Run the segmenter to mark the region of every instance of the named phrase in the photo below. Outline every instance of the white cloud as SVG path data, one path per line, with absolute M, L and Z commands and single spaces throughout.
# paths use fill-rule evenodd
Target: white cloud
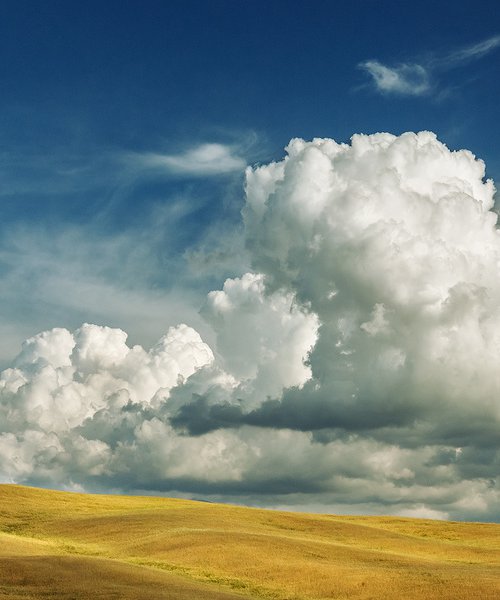
M 500 36 L 494 36 L 478 43 L 460 48 L 444 55 L 434 55 L 420 62 L 404 63 L 393 66 L 386 65 L 377 60 L 370 60 L 364 61 L 357 66 L 366 71 L 371 77 L 376 90 L 382 93 L 412 96 L 425 96 L 438 89 L 437 82 L 438 74 L 467 64 L 472 61 L 477 60 L 490 53 L 500 46 Z
M 294 305 L 294 295 L 275 293 L 267 296 L 265 292 L 265 282 L 262 275 L 247 273 L 240 279 L 229 279 L 225 282 L 223 290 L 210 292 L 203 313 L 205 317 L 217 333 L 216 347 L 220 355 L 223 368 L 238 380 L 251 381 L 258 398 L 281 395 L 283 388 L 303 385 L 311 376 L 310 368 L 303 363 L 316 340 L 318 324 L 316 316 L 305 311 Z
M 127 334 L 118 329 L 85 324 L 73 334 L 64 329 L 56 329 L 39 334 L 26 341 L 12 368 L 3 371 L 0 380 L 0 389 L 4 403 L 2 407 L 2 431 L 19 434 L 24 429 L 38 429 L 48 434 L 73 430 L 102 409 L 123 407 L 127 402 L 148 406 L 159 391 L 166 397 L 170 390 L 203 366 L 211 364 L 213 357 L 211 350 L 194 330 L 184 325 L 171 328 L 148 353 L 139 345 L 129 348 L 126 344 Z
M 230 173 L 244 170 L 246 163 L 244 159 L 236 153 L 232 146 L 216 143 L 205 143 L 178 154 L 158 154 L 151 153 L 133 157 L 134 162 L 138 162 L 147 167 L 163 168 L 174 173 L 195 176 L 210 176 Z
M 86 324 L 74 333 L 58 328 L 27 340 L 18 358 L 0 375 L 0 472 L 2 479 L 62 486 L 202 494 L 207 498 L 354 512 L 391 513 L 497 520 L 500 496 L 498 430 L 500 424 L 498 355 L 500 344 L 500 243 L 493 206 L 494 185 L 484 179 L 484 164 L 467 151 L 452 152 L 431 133 L 354 135 L 349 145 L 328 139 L 292 140 L 282 161 L 247 170 L 245 220 L 246 243 L 254 272 L 227 280 L 222 290 L 210 292 L 203 313 L 213 331 L 213 350 L 192 329 L 183 325 L 173 329 L 148 351 L 139 346 L 128 347 L 124 331 Z
M 500 420 L 500 409 L 493 399 L 500 382 L 496 366 L 500 337 L 499 284 L 500 244 L 493 205 L 493 182 L 484 180 L 484 164 L 467 151 L 451 152 L 431 133 L 424 132 L 397 137 L 387 134 L 353 136 L 350 146 L 320 139 L 310 142 L 292 140 L 285 161 L 248 171 L 245 219 L 254 268 L 266 275 L 268 289 L 285 289 L 316 314 L 321 322 L 317 344 L 308 358 L 314 376 L 299 390 L 286 391 L 280 403 L 265 402 L 260 410 L 249 414 L 243 422 L 273 423 L 307 429 L 338 428 L 364 435 L 365 431 L 381 440 L 424 447 L 435 443 L 468 444 L 473 457 L 484 444 L 492 448 L 488 464 L 481 472 L 495 479 L 498 457 L 493 433 Z
M 318 401 L 319 422 L 325 422 L 325 412 L 331 411 L 329 424 L 358 429 L 411 423 L 416 419 L 438 419 L 453 405 L 453 422 L 466 426 L 471 415 L 473 402 L 480 415 L 496 422 L 500 413 L 491 400 L 500 381 L 495 362 L 500 341 L 499 280 L 500 244 L 493 207 L 493 182 L 484 180 L 484 164 L 467 151 L 451 152 L 431 133 L 424 132 L 397 137 L 387 134 L 353 136 L 351 145 L 337 144 L 331 140 L 292 140 L 281 173 L 273 165 L 248 172 L 247 232 L 255 269 L 265 274 L 269 289 L 279 288 L 295 293 L 297 299 L 318 315 L 321 324 L 318 341 L 309 358 L 314 378 L 299 393 L 285 394 L 290 407 L 307 400 L 310 411 Z M 269 185 L 267 169 L 276 176 L 274 187 Z
M 434 61 L 434 65 L 437 66 L 446 68 L 447 67 L 457 66 L 482 57 L 491 52 L 500 46 L 500 35 L 496 35 L 475 44 L 463 47 L 456 50 L 441 58 L 437 57 Z
M 386 93 L 417 96 L 426 94 L 431 90 L 430 77 L 427 69 L 421 65 L 417 64 L 404 64 L 393 67 L 386 66 L 376 60 L 371 60 L 360 63 L 360 67 L 367 71 L 372 77 L 377 90 Z

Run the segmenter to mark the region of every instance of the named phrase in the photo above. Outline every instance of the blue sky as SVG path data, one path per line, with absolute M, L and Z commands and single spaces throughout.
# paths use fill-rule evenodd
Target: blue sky
M 23 337 L 57 324 L 72 326 L 83 320 L 100 321 L 130 329 L 133 338 L 146 343 L 155 338 L 155 325 L 136 327 L 137 313 L 114 316 L 105 311 L 98 297 L 90 299 L 76 289 L 85 280 L 119 289 L 139 288 L 142 295 L 181 284 L 194 293 L 193 307 L 215 283 L 212 277 L 201 283 L 199 271 L 193 281 L 182 257 L 221 237 L 211 229 L 237 226 L 242 202 L 242 168 L 207 174 L 146 167 L 138 158 L 150 155 L 181 155 L 203 144 L 221 144 L 243 163 L 253 164 L 279 158 L 291 137 L 329 137 L 346 142 L 354 132 L 433 130 L 451 148 L 468 148 L 486 161 L 489 176 L 500 176 L 497 109 L 499 48 L 494 42 L 488 51 L 454 61 L 452 57 L 500 35 L 500 19 L 495 2 L 314 2 L 308 5 L 296 2 L 192 1 L 180 2 L 3 2 L 0 11 L 0 141 L 1 208 L 3 271 L 11 274 L 8 293 L 4 292 L 2 360 L 6 360 Z M 378 89 L 364 62 L 374 61 L 396 70 L 402 65 L 422 65 L 428 77 L 428 89 L 421 94 Z M 53 273 L 57 268 L 72 271 L 73 302 L 42 290 L 37 300 L 23 288 L 37 289 L 39 272 L 33 265 L 45 257 L 44 269 Z M 99 244 L 117 243 L 121 238 L 120 273 L 111 265 L 93 257 Z M 218 267 L 216 277 L 237 272 L 241 266 L 228 261 Z M 68 236 L 78 238 L 71 242 L 73 257 L 55 243 L 70 244 Z M 165 315 L 160 330 L 171 321 Z M 89 308 L 95 301 L 102 310 Z M 145 261 L 138 271 L 133 265 Z
M 2 3 L 2 131 L 19 144 L 37 142 L 49 154 L 62 147 L 65 154 L 109 148 L 147 150 L 191 142 L 195 137 L 211 139 L 226 135 L 238 137 L 249 130 L 267 138 L 269 152 L 278 152 L 289 137 L 334 136 L 345 140 L 355 131 L 434 129 L 450 143 L 470 140 L 465 131 L 456 132 L 458 119 L 464 129 L 476 130 L 494 107 L 496 54 L 435 72 L 437 90 L 422 100 L 380 97 L 368 90 L 366 76 L 357 65 L 373 58 L 393 67 L 399 63 L 428 63 L 498 35 L 498 19 L 495 2 L 421 3 L 410 5 L 394 2 L 315 2 L 310 6 L 289 2 L 146 2 L 110 2 L 102 3 Z M 478 141 L 494 137 L 494 129 L 488 127 L 477 139 L 477 152 L 491 150 L 491 143 Z M 443 94 L 448 100 L 436 101 Z
M 375 162 L 364 162 L 361 137 L 337 164 L 331 145 L 316 142 L 310 147 L 292 144 L 289 174 L 280 179 L 284 149 L 292 138 L 330 138 L 348 144 L 352 135 L 430 130 L 451 150 L 467 149 L 486 163 L 486 176 L 500 181 L 499 118 L 500 13 L 497 2 L 293 1 L 196 0 L 77 2 L 3 1 L 0 9 L 0 367 L 15 366 L 2 375 L 26 407 L 27 424 L 45 391 L 31 398 L 47 367 L 76 369 L 75 379 L 49 393 L 54 423 L 79 423 L 58 436 L 34 443 L 28 426 L 6 422 L 5 447 L 0 437 L 0 478 L 74 489 L 109 489 L 203 495 L 257 504 L 317 509 L 352 501 L 356 492 L 323 482 L 339 467 L 317 449 L 324 446 L 374 484 L 357 510 L 379 512 L 394 502 L 405 515 L 498 519 L 497 498 L 490 490 L 500 458 L 491 433 L 479 416 L 469 446 L 460 438 L 468 412 L 435 413 L 436 397 L 454 407 L 453 376 L 463 372 L 475 381 L 488 363 L 463 367 L 461 349 L 437 360 L 450 384 L 443 392 L 433 365 L 424 362 L 442 341 L 426 320 L 434 309 L 410 319 L 412 297 L 435 303 L 441 283 L 449 285 L 439 298 L 452 337 L 460 311 L 469 311 L 483 327 L 482 297 L 500 298 L 492 258 L 496 244 L 491 219 L 478 226 L 470 197 L 488 213 L 493 191 L 469 155 L 450 154 L 430 137 L 368 138 Z M 127 421 L 114 395 L 113 408 L 101 406 L 96 374 L 108 373 L 113 391 L 124 376 L 122 368 L 133 374 L 125 387 L 136 409 L 146 388 L 155 409 L 137 408 L 130 440 L 152 460 L 151 473 L 138 459 L 135 472 L 113 467 L 130 458 L 113 454 L 117 441 L 108 428 Z M 360 193 L 380 200 L 370 215 L 377 215 L 381 244 L 399 244 L 398 257 L 385 255 L 370 237 L 347 252 L 324 227 L 345 221 L 354 230 L 366 214 L 358 202 Z M 412 217 L 414 194 L 429 195 L 441 208 L 426 226 L 434 237 L 414 249 L 385 225 Z M 454 470 L 453 489 L 436 492 L 454 500 L 409 501 L 393 496 L 409 476 L 437 481 L 441 466 Z M 73 456 L 74 475 L 51 469 L 5 475 L 1 466 L 35 452 L 46 458 L 48 447 Z M 106 329 L 78 329 L 83 322 L 127 331 L 130 343 L 150 348 L 170 327 L 185 322 L 203 337 L 181 328 L 167 338 L 182 358 L 177 360 L 160 342 L 149 356 L 138 350 L 129 359 L 121 336 Z M 394 298 L 406 297 L 400 347 L 373 346 L 355 335 L 384 336 L 401 307 L 391 309 L 388 288 Z M 352 214 L 336 205 L 336 194 L 312 229 L 307 229 L 315 195 L 331 188 L 349 195 Z M 58 402 L 77 389 L 89 369 L 86 398 L 95 413 L 84 423 L 84 408 L 69 417 Z M 406 380 L 383 379 L 371 389 L 361 373 L 377 372 L 370 360 L 380 354 L 397 370 L 404 365 Z M 325 176 L 319 154 L 336 164 L 344 189 Z M 311 480 L 286 471 L 289 447 L 304 448 L 288 468 L 311 470 Z M 393 481 L 382 481 L 367 457 L 379 454 Z M 418 345 L 404 338 L 408 322 L 429 336 Z M 371 267 L 385 286 L 355 281 L 359 270 L 369 273 Z M 210 455 L 218 447 L 222 462 L 193 464 L 192 455 Z M 493 368 L 482 377 L 484 402 L 497 377 Z M 82 460 L 84 455 L 107 465 L 108 479 Z M 156 435 L 172 438 L 175 450 L 152 447 Z M 161 469 L 168 451 L 179 463 L 167 477 Z M 386 207 L 397 189 L 408 212 Z M 318 264 L 301 263 L 302 252 L 318 252 Z M 23 340 L 53 328 L 67 328 L 31 339 L 16 360 Z M 352 382 L 344 372 L 352 370 L 351 353 L 361 361 Z M 410 386 L 424 374 L 421 398 Z M 434 418 L 450 425 L 437 433 L 430 424 Z M 244 192 L 246 166 L 256 168 Z M 162 404 L 161 390 L 171 390 L 170 404 Z M 407 281 L 391 281 L 394 273 L 407 273 Z M 423 235 L 417 218 L 412 235 Z M 477 334 L 487 347 L 494 338 Z M 336 313 L 328 308 L 338 294 Z M 244 460 L 235 448 L 247 448 Z M 489 464 L 488 476 L 477 466 Z M 332 425 L 318 424 L 318 414 Z

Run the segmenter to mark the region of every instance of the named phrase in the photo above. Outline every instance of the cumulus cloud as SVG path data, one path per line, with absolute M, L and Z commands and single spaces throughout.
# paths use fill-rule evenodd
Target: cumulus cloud
M 321 323 L 318 341 L 309 359 L 313 376 L 303 390 L 286 392 L 283 403 L 302 404 L 307 395 L 309 411 L 316 402 L 323 408 L 316 427 L 324 425 L 365 429 L 377 426 L 399 426 L 419 420 L 439 419 L 453 406 L 454 422 L 464 424 L 480 406 L 480 413 L 496 420 L 499 409 L 491 400 L 499 383 L 495 365 L 500 333 L 498 270 L 500 250 L 493 203 L 493 182 L 484 180 L 484 165 L 468 152 L 451 152 L 430 133 L 425 132 L 397 137 L 386 134 L 353 137 L 351 145 L 336 144 L 330 140 L 292 141 L 281 175 L 276 172 L 272 187 L 265 167 L 249 173 L 246 219 L 255 268 L 266 274 L 270 288 L 287 288 L 317 315 Z M 274 190 L 266 198 L 262 188 Z
M 496 364 L 500 339 L 498 268 L 500 247 L 493 204 L 494 184 L 484 180 L 484 164 L 467 151 L 451 152 L 429 132 L 398 137 L 387 134 L 353 136 L 350 146 L 327 140 L 292 140 L 286 160 L 247 171 L 247 203 L 244 214 L 249 248 L 255 270 L 265 275 L 267 293 L 294 293 L 295 302 L 319 317 L 318 338 L 307 361 L 313 376 L 301 387 L 290 387 L 279 397 L 268 398 L 259 406 L 216 404 L 199 393 L 192 405 L 182 405 L 176 421 L 184 425 L 193 422 L 193 432 L 240 425 L 313 431 L 317 443 L 329 443 L 339 437 L 353 434 L 389 445 L 391 453 L 420 456 L 426 447 L 438 465 L 459 481 L 464 471 L 463 446 L 467 446 L 471 456 L 483 455 L 485 445 L 492 452 L 478 481 L 492 498 L 498 460 L 495 438 L 500 410 L 494 399 L 499 380 Z M 398 479 L 411 489 L 417 477 L 423 486 L 425 477 L 410 470 Z
M 316 340 L 318 324 L 317 316 L 295 305 L 293 294 L 274 293 L 266 296 L 264 277 L 260 274 L 247 273 L 240 279 L 227 279 L 222 290 L 210 292 L 203 313 L 217 334 L 217 349 L 220 353 L 222 368 L 239 380 L 249 381 L 258 388 L 258 397 L 262 397 L 279 395 L 284 387 L 301 387 L 311 376 L 310 367 L 303 362 Z
M 391 66 L 382 63 L 374 59 L 361 62 L 358 66 L 369 74 L 376 90 L 382 93 L 387 94 L 414 96 L 422 96 L 427 95 L 437 89 L 437 83 L 438 74 L 462 66 L 479 59 L 495 50 L 500 44 L 500 36 L 496 35 L 471 45 L 456 49 L 443 55 L 431 54 L 423 61 L 408 63 L 403 63 Z
M 124 331 L 86 324 L 73 333 L 57 328 L 28 339 L 11 367 L 0 375 L 0 469 L 3 479 L 45 484 L 200 495 L 208 498 L 311 509 L 497 520 L 500 496 L 498 434 L 500 407 L 496 395 L 500 382 L 498 360 L 500 345 L 500 245 L 492 182 L 484 179 L 484 164 L 466 150 L 452 152 L 430 132 L 402 134 L 354 135 L 349 145 L 329 139 L 291 140 L 284 160 L 246 170 L 245 241 L 253 271 L 227 280 L 221 290 L 210 292 L 201 313 L 213 331 L 212 349 L 188 326 L 173 328 L 150 350 L 127 345 Z

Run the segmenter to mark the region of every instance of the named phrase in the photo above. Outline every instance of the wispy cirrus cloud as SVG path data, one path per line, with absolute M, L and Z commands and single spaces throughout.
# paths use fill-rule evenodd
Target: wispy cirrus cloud
M 461 48 L 441 58 L 438 57 L 431 63 L 434 67 L 449 68 L 462 65 L 469 61 L 478 59 L 493 51 L 500 46 L 500 34 L 486 39 L 478 43 Z
M 475 44 L 460 48 L 441 56 L 433 55 L 429 58 L 420 62 L 402 63 L 394 65 L 387 65 L 375 59 L 364 61 L 357 65 L 371 76 L 375 88 L 379 93 L 406 96 L 427 96 L 438 88 L 437 75 L 440 71 L 443 72 L 463 66 L 472 61 L 478 60 L 493 51 L 500 46 L 500 35 L 496 35 Z
M 128 329 L 132 342 L 147 345 L 157 339 L 159 330 L 182 321 L 195 325 L 199 329 L 203 323 L 198 314 L 199 305 L 203 298 L 206 285 L 199 274 L 194 280 L 183 257 L 175 253 L 175 229 L 181 228 L 182 219 L 177 218 L 175 212 L 165 210 L 165 219 L 157 212 L 149 217 L 144 228 L 131 228 L 102 235 L 92 223 L 57 228 L 40 225 L 10 226 L 9 231 L 3 228 L 0 246 L 0 264 L 3 284 L 0 290 L 0 303 L 2 307 L 0 318 L 0 366 L 12 358 L 12 348 L 17 348 L 24 337 L 32 335 L 49 324 L 73 328 L 85 320 Z M 169 282 L 175 277 L 175 289 Z M 120 264 L 117 268 L 116 258 L 120 256 Z
M 388 93 L 417 96 L 427 94 L 431 88 L 430 77 L 427 69 L 421 65 L 417 64 L 402 64 L 392 68 L 385 65 L 376 60 L 370 60 L 360 64 L 360 67 L 370 74 L 377 90 L 384 93 Z
M 0 196 L 2 212 L 0 231 L 0 270 L 3 285 L 0 291 L 0 369 L 5 365 L 24 338 L 53 325 L 74 328 L 85 320 L 127 329 L 133 342 L 147 346 L 157 339 L 158 330 L 181 321 L 194 325 L 203 333 L 203 320 L 197 314 L 206 292 L 213 287 L 212 277 L 226 277 L 240 272 L 246 264 L 242 235 L 227 231 L 234 220 L 238 219 L 242 193 L 239 175 L 256 154 L 256 135 L 246 132 L 236 139 L 236 133 L 219 131 L 214 135 L 234 138 L 218 143 L 180 142 L 167 148 L 139 151 L 111 148 L 96 153 L 93 145 L 77 151 L 57 147 L 44 154 L 35 145 L 29 148 L 13 143 L 8 151 L 0 151 Z M 202 213 L 210 205 L 210 219 Z M 115 266 L 120 256 L 120 267 Z
M 162 168 L 176 174 L 192 176 L 207 176 L 225 174 L 238 171 L 243 171 L 247 163 L 232 146 L 218 143 L 202 143 L 183 152 L 174 154 L 149 153 L 141 156 L 139 160 L 143 166 L 153 168 Z M 138 160 L 135 155 L 134 160 Z

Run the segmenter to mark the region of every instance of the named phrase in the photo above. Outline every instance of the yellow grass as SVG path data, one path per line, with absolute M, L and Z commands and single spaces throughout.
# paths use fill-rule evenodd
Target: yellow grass
M 500 525 L 450 522 L 386 517 L 353 517 L 279 512 L 173 499 L 75 494 L 42 490 L 4 484 L 0 489 L 0 598 L 19 599 L 42 598 L 75 599 L 240 599 L 244 598 L 311 599 L 492 600 L 500 599 Z

